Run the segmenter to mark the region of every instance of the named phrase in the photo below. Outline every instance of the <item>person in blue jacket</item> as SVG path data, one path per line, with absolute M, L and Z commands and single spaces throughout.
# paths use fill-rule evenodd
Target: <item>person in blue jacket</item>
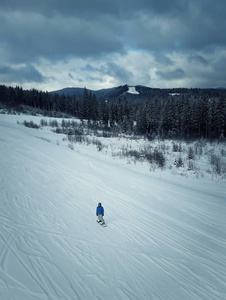
M 98 218 L 98 223 L 102 222 L 102 224 L 105 224 L 105 222 L 103 218 L 104 214 L 104 209 L 101 203 L 98 203 L 98 205 L 96 209 L 96 215 Z

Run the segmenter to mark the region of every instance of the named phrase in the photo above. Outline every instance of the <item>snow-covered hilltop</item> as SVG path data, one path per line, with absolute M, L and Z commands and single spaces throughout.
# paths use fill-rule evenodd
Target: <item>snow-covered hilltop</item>
M 139 94 L 139 92 L 137 91 L 135 86 L 128 86 L 128 90 L 127 93 L 134 94 Z
M 50 129 L 31 129 L 17 123 L 31 120 L 35 123 L 49 122 L 49 118 L 20 115 L 0 115 L 0 186 L 1 190 L 0 197 L 0 299 L 5 300 L 46 300 L 51 299 L 114 300 L 118 299 L 141 300 L 224 300 L 226 296 L 226 252 L 225 235 L 226 229 L 225 212 L 225 182 L 210 180 L 202 177 L 196 180 L 185 176 L 173 176 L 169 173 L 158 170 L 151 172 L 145 163 L 137 164 L 108 155 L 107 148 L 102 152 L 84 143 L 69 145 L 65 135 L 53 133 Z M 105 209 L 105 221 L 109 227 L 103 228 L 96 223 L 95 209 L 98 202 L 102 202 Z

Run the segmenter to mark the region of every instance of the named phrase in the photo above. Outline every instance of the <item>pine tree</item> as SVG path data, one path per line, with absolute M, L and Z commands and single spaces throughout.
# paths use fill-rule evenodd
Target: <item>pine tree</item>
M 225 133 L 226 119 L 226 102 L 224 97 L 222 96 L 220 96 L 216 104 L 216 110 L 215 114 L 216 118 L 215 123 L 217 135 L 218 138 L 223 137 L 224 137 Z
M 96 123 L 98 119 L 98 101 L 95 94 L 91 95 L 90 107 L 90 111 L 91 119 L 94 123 Z
M 215 100 L 213 99 L 214 100 L 210 100 L 208 104 L 207 121 L 207 137 L 209 138 L 213 138 L 213 124 L 214 112 L 215 104 Z
M 208 127 L 207 114 L 208 116 L 208 99 L 206 94 L 203 94 L 200 99 L 199 102 L 199 111 L 200 119 L 199 117 L 200 124 L 199 122 L 200 133 L 200 137 L 207 137 Z
M 113 102 L 112 102 L 109 107 L 109 117 L 110 127 L 113 128 L 115 127 L 117 120 L 117 111 L 116 104 Z
M 151 102 L 152 101 L 148 101 L 146 104 L 145 108 L 144 108 L 146 112 L 145 119 L 146 119 L 147 133 L 151 133 L 153 129 L 152 123 L 153 119 L 152 112 L 153 114 L 153 106 Z
M 146 133 L 147 128 L 146 115 L 145 107 L 140 106 L 137 111 L 136 114 L 136 128 L 137 132 L 142 133 Z
M 118 98 L 117 102 L 116 102 L 117 118 L 117 123 L 120 127 L 122 125 L 123 119 L 123 104 L 121 98 Z
M 194 136 L 198 136 L 199 132 L 199 105 L 197 99 L 195 99 L 192 101 L 191 108 L 191 126 L 190 124 L 191 134 Z
M 191 109 L 190 105 L 189 100 L 185 99 L 184 103 L 183 104 L 181 119 L 181 132 L 184 136 L 185 135 L 189 136 L 190 131 L 191 115 Z
M 88 92 L 86 88 L 84 88 L 83 93 L 82 101 L 81 110 L 81 119 L 84 120 L 88 120 L 88 121 L 90 120 L 89 105 L 89 99 L 90 97 Z
M 106 102 L 102 97 L 99 102 L 99 119 L 102 123 L 104 126 L 108 126 L 109 116 L 108 112 L 108 108 Z

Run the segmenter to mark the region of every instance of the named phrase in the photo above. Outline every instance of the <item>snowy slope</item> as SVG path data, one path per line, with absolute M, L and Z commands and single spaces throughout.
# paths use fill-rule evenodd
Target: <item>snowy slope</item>
M 139 92 L 137 91 L 135 86 L 128 86 L 128 91 L 126 92 L 133 94 L 139 94 Z
M 12 116 L 0 115 L 0 189 L 0 227 L 0 299 L 20 300 L 33 299 L 129 299 L 177 300 L 182 299 L 223 300 L 226 296 L 226 256 L 225 183 L 210 181 L 206 179 L 192 180 L 160 173 L 152 173 L 143 165 L 128 165 L 120 160 L 115 160 L 96 152 L 88 152 L 86 147 L 72 151 L 54 133 L 27 128 L 17 124 L 17 120 L 32 119 L 27 116 Z M 95 222 L 95 209 L 99 200 L 104 204 L 107 228 L 103 228 Z

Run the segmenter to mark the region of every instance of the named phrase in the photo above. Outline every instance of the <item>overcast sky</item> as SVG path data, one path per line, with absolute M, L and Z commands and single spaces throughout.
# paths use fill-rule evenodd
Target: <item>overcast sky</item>
M 0 84 L 15 86 L 21 86 L 25 89 L 35 88 L 41 90 L 48 91 L 55 90 L 70 86 L 77 87 L 85 87 L 96 90 L 125 84 L 164 88 L 183 87 L 226 87 L 226 0 L 220 0 L 52 0 L 0 0 Z

